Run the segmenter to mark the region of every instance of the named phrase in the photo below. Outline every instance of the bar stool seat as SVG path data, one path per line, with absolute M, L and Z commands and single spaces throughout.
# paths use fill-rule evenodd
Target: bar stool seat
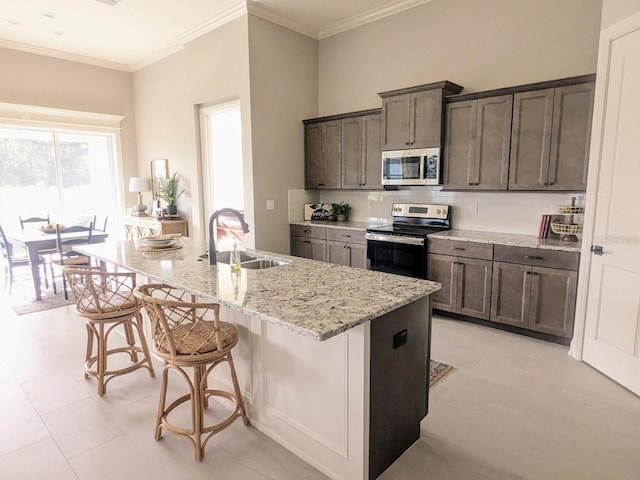
M 219 304 L 199 302 L 191 294 L 164 284 L 139 285 L 135 291 L 136 297 L 141 300 L 152 322 L 154 351 L 165 360 L 163 371 L 155 435 L 156 441 L 161 438 L 163 428 L 174 434 L 187 438 L 193 443 L 196 462 L 204 458 L 204 449 L 208 440 L 215 434 L 226 428 L 239 418 L 248 426 L 248 420 L 231 353 L 232 348 L 238 343 L 238 327 L 219 319 Z M 213 396 L 225 398 L 233 404 L 232 411 L 222 420 L 212 425 L 204 425 L 204 409 L 208 408 L 208 400 Z M 223 363 L 228 363 L 234 392 L 208 388 L 207 379 L 212 370 Z M 189 392 L 167 405 L 168 374 L 171 369 L 177 370 L 188 384 Z M 169 415 L 176 407 L 190 401 L 192 424 L 190 429 L 181 428 L 170 422 Z M 192 378 L 186 370 L 192 368 Z
M 106 385 L 113 378 L 145 367 L 154 379 L 155 374 L 142 326 L 141 304 L 133 294 L 136 282 L 134 273 L 123 273 L 107 272 L 101 267 L 64 267 L 64 274 L 69 285 L 76 304 L 76 314 L 86 319 L 86 327 L 88 335 L 84 370 L 86 378 L 93 375 L 98 381 L 98 395 L 103 396 L 106 392 Z M 109 335 L 120 326 L 124 328 L 126 346 L 108 348 Z M 131 364 L 121 368 L 108 369 L 108 357 L 123 353 L 129 355 Z M 94 354 L 94 343 L 98 352 Z M 139 336 L 136 343 L 135 333 Z

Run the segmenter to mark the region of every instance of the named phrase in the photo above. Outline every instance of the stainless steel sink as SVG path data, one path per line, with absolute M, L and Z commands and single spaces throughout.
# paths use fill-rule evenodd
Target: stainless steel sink
M 230 264 L 230 259 L 231 251 L 225 251 L 221 252 L 216 252 L 216 261 L 220 263 Z M 241 263 L 249 261 L 256 260 L 258 257 L 247 253 L 243 251 L 240 251 L 240 259 Z
M 264 269 L 288 264 L 291 261 L 283 260 L 279 260 L 263 258 L 241 251 L 240 254 L 240 261 L 241 259 L 240 267 L 244 269 Z M 230 264 L 230 259 L 231 251 L 216 252 L 216 261 L 220 263 Z
M 280 260 L 282 261 L 267 259 L 257 259 L 249 261 L 240 263 L 241 268 L 248 269 L 262 269 L 267 268 L 284 265 L 285 265 L 291 262 L 287 261 Z

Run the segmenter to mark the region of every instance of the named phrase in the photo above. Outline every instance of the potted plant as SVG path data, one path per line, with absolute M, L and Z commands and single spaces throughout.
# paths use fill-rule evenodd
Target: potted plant
M 351 210 L 351 206 L 348 203 L 342 202 L 333 205 L 331 211 L 332 215 L 336 218 L 337 221 L 344 221 L 348 220 L 348 217 Z
M 167 213 L 174 216 L 177 212 L 176 200 L 184 193 L 185 189 L 179 190 L 179 178 L 176 171 L 168 178 L 160 183 L 158 191 L 158 196 L 167 203 Z

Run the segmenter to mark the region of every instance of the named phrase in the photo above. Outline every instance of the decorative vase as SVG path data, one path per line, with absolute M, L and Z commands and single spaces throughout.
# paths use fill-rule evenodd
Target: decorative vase
M 175 205 L 167 205 L 167 212 L 169 215 L 173 215 L 177 214 L 177 206 Z
M 342 214 L 338 214 L 337 217 L 337 221 L 342 222 L 346 221 L 347 219 L 346 215 Z

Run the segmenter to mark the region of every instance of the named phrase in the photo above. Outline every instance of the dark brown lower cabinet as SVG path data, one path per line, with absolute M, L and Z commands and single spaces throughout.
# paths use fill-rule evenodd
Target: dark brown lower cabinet
M 332 263 L 347 266 L 366 269 L 366 240 L 364 236 L 364 232 L 341 228 L 327 228 L 327 256 L 326 261 Z
M 327 257 L 326 261 L 341 265 L 366 269 L 366 245 L 362 245 L 353 243 L 348 243 L 336 241 L 327 241 Z
M 290 225 L 290 245 L 291 255 L 319 261 L 326 261 L 326 227 L 322 226 Z
M 432 295 L 433 308 L 481 319 L 488 320 L 490 316 L 491 285 L 492 269 L 493 245 L 486 243 L 437 239 L 429 239 L 428 272 L 428 279 L 442 283 L 442 289 Z
M 573 330 L 576 297 L 577 277 L 576 271 L 500 262 L 494 262 L 492 296 L 491 321 L 512 325 L 560 337 L 571 338 Z

